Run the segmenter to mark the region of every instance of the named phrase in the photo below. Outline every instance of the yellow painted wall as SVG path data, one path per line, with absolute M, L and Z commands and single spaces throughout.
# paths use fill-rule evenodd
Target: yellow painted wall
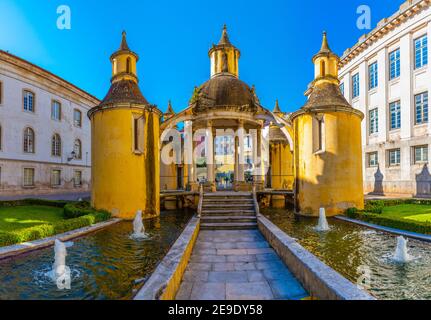
M 344 112 L 328 112 L 324 114 L 325 128 L 325 152 L 313 154 L 312 131 L 312 116 L 308 114 L 299 115 L 294 121 L 295 143 L 295 168 L 297 188 L 297 212 L 300 214 L 318 216 L 320 207 L 324 207 L 329 216 L 336 215 L 344 212 L 346 208 L 354 207 L 362 209 L 364 205 L 362 165 L 361 118 L 357 115 Z
M 294 177 L 293 174 L 293 155 L 288 144 L 283 144 L 280 143 L 276 144 L 271 144 L 271 179 L 272 189 L 279 190 L 292 190 L 293 188 Z
M 114 216 L 126 219 L 133 219 L 138 210 L 142 210 L 146 219 L 160 214 L 160 177 L 159 130 L 160 119 L 158 115 L 142 109 L 117 108 L 95 112 L 92 116 L 92 205 L 98 209 L 102 209 L 112 212 Z M 133 146 L 133 114 L 140 115 L 145 115 L 145 127 L 144 134 L 145 152 L 141 154 L 135 154 Z

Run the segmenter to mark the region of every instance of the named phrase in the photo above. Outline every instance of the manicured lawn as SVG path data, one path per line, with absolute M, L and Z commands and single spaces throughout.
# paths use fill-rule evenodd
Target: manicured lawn
M 63 208 L 47 206 L 18 206 L 14 207 L 0 207 L 0 232 L 15 231 L 40 225 L 50 225 L 56 222 L 63 220 Z
M 431 205 L 406 204 L 401 205 L 384 207 L 383 210 L 382 216 L 386 217 L 391 218 L 406 220 L 420 222 L 431 222 Z

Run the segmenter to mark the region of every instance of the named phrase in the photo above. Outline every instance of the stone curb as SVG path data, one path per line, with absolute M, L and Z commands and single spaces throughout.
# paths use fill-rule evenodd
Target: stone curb
M 174 300 L 181 283 L 185 271 L 187 266 L 200 230 L 200 219 L 196 217 L 193 217 L 165 257 L 139 292 L 135 295 L 134 300 Z
M 337 272 L 325 264 L 290 237 L 266 218 L 262 216 L 258 216 L 258 223 L 259 229 L 264 236 L 287 266 L 304 287 L 311 295 L 311 296 L 320 300 L 377 300 L 365 291 L 360 289 Z
M 26 253 L 46 248 L 54 245 L 56 238 L 64 242 L 72 240 L 81 237 L 85 235 L 107 227 L 117 223 L 121 221 L 121 219 L 111 219 L 111 220 L 103 222 L 90 226 L 85 227 L 80 229 L 73 230 L 65 233 L 56 235 L 51 237 L 29 242 L 14 245 L 0 248 L 0 260 L 12 257 Z
M 363 221 L 342 216 L 335 216 L 336 219 L 367 227 L 373 229 L 385 232 L 396 235 L 400 235 L 406 237 L 427 242 L 431 242 L 431 236 L 429 235 L 418 233 L 403 230 L 389 227 L 382 226 L 366 222 Z

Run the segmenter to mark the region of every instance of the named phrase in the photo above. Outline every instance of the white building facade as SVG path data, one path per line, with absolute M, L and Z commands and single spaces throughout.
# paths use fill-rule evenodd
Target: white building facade
M 431 144 L 431 125 L 428 102 L 431 91 L 431 71 L 429 65 L 431 55 L 428 42 L 431 36 L 431 0 L 410 0 L 401 5 L 399 11 L 389 18 L 382 20 L 374 30 L 362 37 L 354 47 L 345 51 L 341 61 L 340 70 L 341 90 L 353 107 L 360 110 L 366 115 L 362 125 L 363 157 L 365 192 L 372 194 L 399 195 L 410 195 L 420 197 L 431 197 L 431 176 L 428 170 L 429 157 Z
M 4 51 L 0 51 L 0 196 L 11 196 L 64 193 L 79 193 L 88 191 L 91 183 L 91 129 L 90 122 L 87 116 L 87 111 L 98 104 L 99 100 L 75 86 L 43 69 Z

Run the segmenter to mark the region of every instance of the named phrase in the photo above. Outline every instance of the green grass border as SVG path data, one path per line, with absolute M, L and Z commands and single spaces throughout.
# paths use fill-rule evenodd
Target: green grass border
M 366 201 L 364 210 L 359 210 L 355 208 L 346 209 L 345 215 L 350 218 L 387 227 L 418 233 L 430 235 L 431 233 L 431 222 L 412 221 L 393 217 L 387 217 L 382 215 L 383 209 L 386 207 L 408 204 L 425 205 L 431 205 L 431 200 L 427 199 L 401 199 L 397 200 L 370 200 Z
M 29 205 L 38 205 L 58 207 L 64 209 L 64 216 L 65 220 L 53 223 L 54 224 L 44 224 L 15 231 L 5 232 L 0 232 L 0 247 L 12 245 L 26 242 L 33 241 L 89 226 L 111 219 L 111 213 L 104 211 L 98 211 L 90 207 L 89 203 L 85 202 L 78 202 L 56 201 L 33 199 L 24 199 L 26 200 L 8 201 L 4 201 L 0 202 L 0 207 L 9 207 Z

